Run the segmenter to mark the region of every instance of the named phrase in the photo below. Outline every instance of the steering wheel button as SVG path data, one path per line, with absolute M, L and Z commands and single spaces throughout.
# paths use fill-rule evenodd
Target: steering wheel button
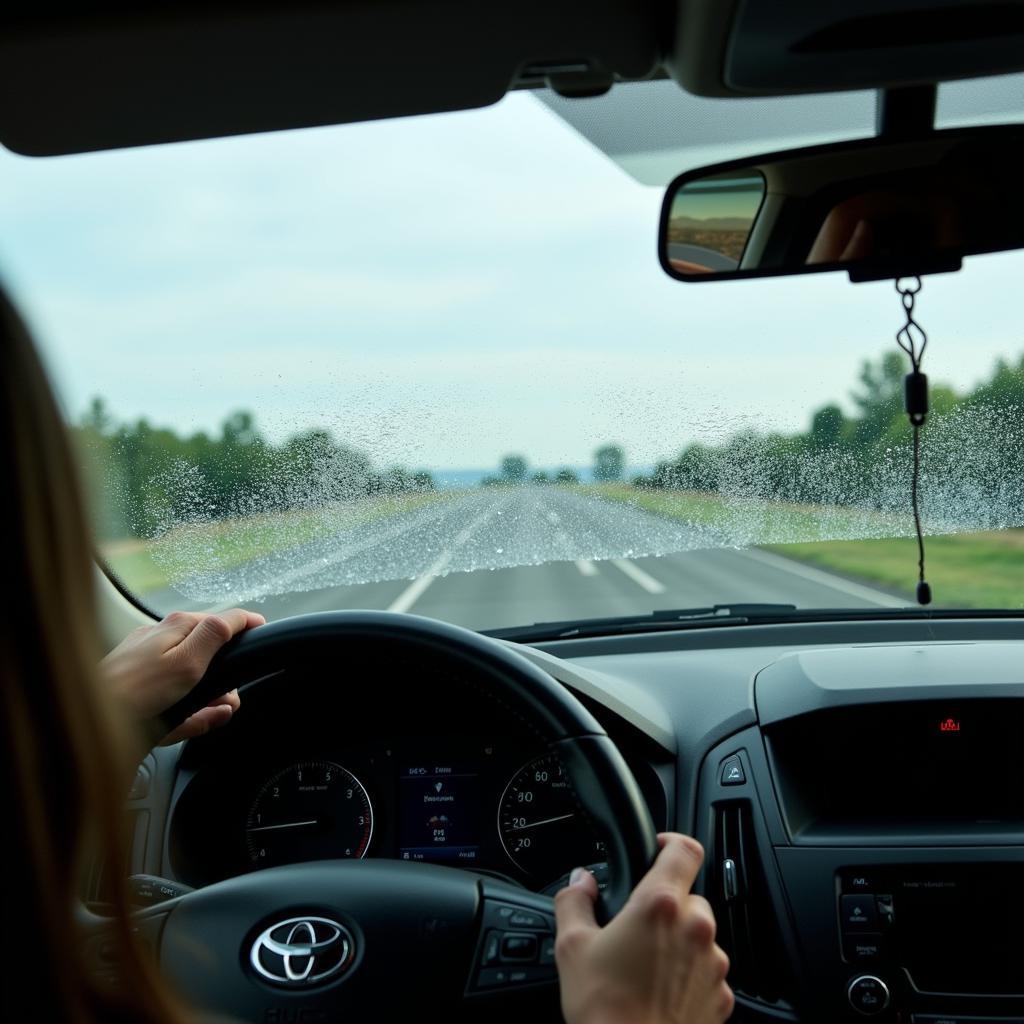
M 546 936 L 542 941 L 540 951 L 540 963 L 542 966 L 555 964 L 555 940 L 553 936 Z
M 484 923 L 487 928 L 493 928 L 503 930 L 508 930 L 525 927 L 521 924 L 513 924 L 511 919 L 515 916 L 525 912 L 518 906 L 493 899 L 487 899 L 484 908 Z
M 508 926 L 515 928 L 524 928 L 544 930 L 549 926 L 542 915 L 528 911 L 522 910 L 515 910 L 508 918 Z
M 482 958 L 483 965 L 487 966 L 497 962 L 499 958 L 501 945 L 501 933 L 492 929 L 487 934 L 483 947 Z
M 526 934 L 508 933 L 501 940 L 501 959 L 505 961 L 528 962 L 536 959 L 538 950 L 537 936 L 532 934 Z
M 479 971 L 477 978 L 477 984 L 479 988 L 492 988 L 509 984 L 509 971 L 502 968 L 486 968 Z

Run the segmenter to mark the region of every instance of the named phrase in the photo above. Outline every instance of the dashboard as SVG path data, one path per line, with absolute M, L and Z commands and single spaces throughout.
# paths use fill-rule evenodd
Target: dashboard
M 656 825 L 696 834 L 707 852 L 698 886 L 714 907 L 741 1021 L 885 1021 L 891 1024 L 1024 1021 L 1024 885 L 1024 627 L 1015 619 L 933 619 L 755 626 L 561 641 L 521 650 L 576 694 L 615 740 L 638 782 Z M 494 874 L 537 892 L 552 892 L 574 865 L 602 863 L 601 837 L 581 812 L 563 772 L 536 735 L 468 681 L 435 678 L 426 667 L 392 663 L 382 651 L 377 665 L 316 674 L 299 667 L 252 688 L 229 729 L 149 756 L 128 806 L 134 822 L 133 869 L 196 886 L 281 863 L 326 857 L 419 859 Z M 388 679 L 413 671 L 419 683 L 397 702 Z

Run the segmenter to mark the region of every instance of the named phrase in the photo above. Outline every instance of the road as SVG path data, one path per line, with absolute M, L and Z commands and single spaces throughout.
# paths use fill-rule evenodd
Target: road
M 738 261 L 719 252 L 699 245 L 687 243 L 668 243 L 668 254 L 671 261 L 694 264 L 699 267 L 704 267 L 713 272 L 730 272 L 738 269 Z
M 891 595 L 763 551 L 720 547 L 725 539 L 707 527 L 669 520 L 633 507 L 550 486 L 475 491 L 389 519 L 368 524 L 221 575 L 189 580 L 183 594 L 167 590 L 149 598 L 160 612 L 173 607 L 222 607 L 240 602 L 273 618 L 326 609 L 374 608 L 413 612 L 481 629 L 557 620 L 646 613 L 658 609 L 736 602 L 787 602 L 803 607 L 873 607 L 905 604 Z

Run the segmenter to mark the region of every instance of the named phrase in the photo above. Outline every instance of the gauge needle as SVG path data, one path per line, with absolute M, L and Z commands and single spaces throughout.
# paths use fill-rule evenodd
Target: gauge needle
M 248 828 L 247 832 L 257 832 L 287 829 L 306 826 L 317 825 L 319 820 L 312 820 L 278 824 Z
M 576 815 L 573 813 L 568 813 L 563 815 L 541 820 L 524 825 L 515 830 L 519 831 L 532 828 L 547 824 L 569 819 Z

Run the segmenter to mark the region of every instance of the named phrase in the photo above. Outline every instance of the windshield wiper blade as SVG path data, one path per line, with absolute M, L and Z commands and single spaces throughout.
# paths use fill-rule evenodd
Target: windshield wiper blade
M 646 615 L 612 617 L 535 623 L 531 625 L 483 631 L 488 635 L 501 639 L 533 641 L 603 635 L 624 632 L 650 631 L 747 624 L 788 618 L 797 611 L 797 605 L 777 603 L 746 603 L 742 602 L 680 609 L 656 610 Z

